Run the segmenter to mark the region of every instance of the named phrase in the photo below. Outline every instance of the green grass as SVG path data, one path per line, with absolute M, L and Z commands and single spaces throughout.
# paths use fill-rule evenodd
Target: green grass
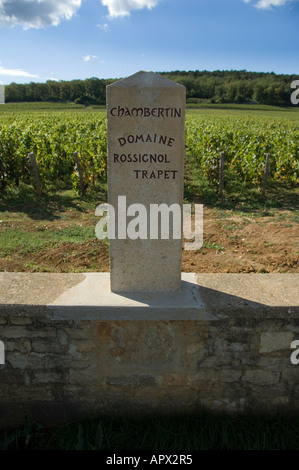
M 219 103 L 212 103 L 208 100 L 204 100 L 188 99 L 186 105 L 187 114 L 214 114 L 212 113 L 227 114 L 247 114 L 250 116 L 263 116 L 280 117 L 278 118 L 286 117 L 295 120 L 299 120 L 299 108 L 293 106 L 287 107 L 282 107 L 266 105 L 252 104 Z
M 283 416 L 230 416 L 226 414 L 217 414 L 205 410 L 197 414 L 190 416 L 150 416 L 141 419 L 124 417 L 102 417 L 98 419 L 81 421 L 58 425 L 48 428 L 27 419 L 23 427 L 13 430 L 0 433 L 0 445 L 2 449 L 61 450 L 106 450 L 110 451 L 121 450 L 187 451 L 198 450 L 299 450 L 299 418 Z
M 263 116 L 262 115 L 281 118 L 286 117 L 293 120 L 299 120 L 299 107 L 281 107 L 264 105 L 246 104 L 222 103 L 212 103 L 208 100 L 203 100 L 189 99 L 186 104 L 186 114 L 239 114 L 244 116 L 244 114 Z M 31 112 L 35 113 L 42 112 L 54 112 L 61 111 L 87 113 L 98 111 L 102 113 L 106 113 L 106 107 L 103 105 L 96 105 L 86 106 L 69 102 L 62 103 L 48 102 L 22 102 L 20 103 L 10 103 L 0 106 L 0 115 L 2 119 L 6 114 L 21 114 Z
M 42 250 L 55 248 L 65 243 L 72 243 L 79 245 L 96 240 L 95 229 L 98 218 L 90 214 L 90 211 L 94 214 L 96 206 L 106 200 L 106 183 L 91 189 L 87 195 L 82 198 L 73 190 L 62 190 L 48 193 L 39 198 L 32 187 L 22 184 L 17 188 L 10 188 L 4 195 L 0 196 L 0 257 L 8 257 L 14 253 L 19 253 L 26 256 Z M 60 222 L 52 227 L 51 222 Z M 42 268 L 37 265 L 36 268 Z M 28 265 L 27 267 L 35 268 Z
M 8 187 L 5 193 L 0 194 L 0 211 L 4 214 L 0 217 L 2 218 L 12 213 L 26 214 L 29 217 L 35 220 L 53 220 L 56 218 L 64 218 L 63 212 L 67 210 L 72 210 L 83 214 L 86 211 L 95 209 L 95 204 L 100 204 L 107 199 L 107 185 L 106 181 L 102 181 L 94 187 L 90 187 L 87 193 L 82 197 L 72 189 L 60 188 L 51 188 L 40 197 L 37 194 L 33 186 L 20 183 L 19 187 Z
M 95 231 L 94 227 L 78 227 L 74 226 L 74 227 L 52 230 L 47 228 L 39 229 L 35 232 L 29 232 L 19 229 L 6 230 L 0 234 L 0 256 L 6 256 L 18 250 L 18 252 L 25 255 L 42 249 L 51 244 L 51 246 L 56 246 L 61 243 L 82 243 L 95 238 Z
M 31 112 L 50 112 L 65 111 L 88 112 L 97 110 L 106 112 L 106 107 L 98 105 L 88 106 L 77 104 L 70 102 L 61 103 L 49 102 L 21 102 L 19 103 L 7 103 L 4 105 L 0 106 L 0 116 L 6 113 L 16 113 L 21 114 Z
M 221 244 L 217 243 L 204 242 L 202 246 L 202 248 L 210 249 L 218 251 L 223 251 L 224 249 L 224 248 Z

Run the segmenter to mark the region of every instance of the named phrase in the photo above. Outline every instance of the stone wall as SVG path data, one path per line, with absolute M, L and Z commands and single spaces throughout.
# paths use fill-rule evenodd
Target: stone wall
M 0 365 L 0 426 L 22 423 L 27 410 L 34 419 L 47 423 L 104 414 L 117 414 L 193 412 L 204 406 L 212 410 L 225 410 L 231 412 L 299 412 L 299 366 L 291 363 L 291 343 L 299 338 L 299 306 L 290 306 L 290 286 L 298 285 L 298 275 L 275 278 L 276 285 L 270 275 L 249 276 L 199 275 L 201 297 L 213 316 L 214 320 L 167 320 L 161 321 L 141 320 L 86 320 L 79 318 L 75 308 L 69 319 L 58 319 L 49 314 L 48 303 L 54 280 L 61 291 L 61 278 L 44 274 L 34 280 L 42 279 L 30 293 L 28 302 L 23 298 L 26 287 L 26 275 L 3 273 L 0 291 L 2 298 L 0 309 L 0 338 L 5 346 L 5 365 Z M 232 290 L 236 289 L 236 278 L 246 285 L 249 292 L 255 282 L 265 291 L 267 285 L 271 296 L 278 283 L 285 282 L 285 292 L 281 292 L 281 306 L 262 304 L 227 293 L 230 283 Z M 67 285 L 73 275 L 64 275 Z M 222 285 L 221 291 L 216 289 L 215 281 Z M 48 283 L 48 291 L 41 288 Z M 7 285 L 13 286 L 10 294 Z

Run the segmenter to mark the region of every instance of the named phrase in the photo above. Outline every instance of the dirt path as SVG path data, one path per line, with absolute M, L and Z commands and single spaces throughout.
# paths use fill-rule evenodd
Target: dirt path
M 182 251 L 182 271 L 186 272 L 245 273 L 255 272 L 260 273 L 287 273 L 298 272 L 299 262 L 299 225 L 298 216 L 287 210 L 274 211 L 271 215 L 263 216 L 258 213 L 254 214 L 236 214 L 232 211 L 212 208 L 204 208 L 204 245 L 199 251 Z M 109 248 L 102 242 L 96 239 L 90 239 L 85 241 L 73 242 L 49 243 L 45 246 L 27 253 L 22 253 L 22 247 L 18 247 L 7 255 L 0 257 L 0 271 L 23 272 L 98 272 L 109 271 Z M 47 222 L 46 229 L 61 230 L 72 225 L 95 226 L 95 220 L 91 213 L 78 220 L 74 215 L 74 211 L 69 213 L 64 213 L 63 222 L 59 219 Z M 34 221 L 27 219 L 21 220 L 17 216 L 11 219 L 8 227 L 30 232 L 41 230 L 45 225 L 45 221 Z M 7 224 L 1 223 L 0 231 L 5 231 Z

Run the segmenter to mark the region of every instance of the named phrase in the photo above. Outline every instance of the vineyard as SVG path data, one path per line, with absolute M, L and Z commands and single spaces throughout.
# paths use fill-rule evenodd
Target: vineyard
M 298 175 L 299 145 L 299 110 L 273 109 L 239 105 L 233 109 L 188 109 L 186 119 L 185 176 L 185 201 L 204 203 L 204 245 L 198 252 L 183 250 L 182 267 L 183 272 L 246 272 L 273 273 L 298 272 Z M 109 248 L 95 237 L 95 228 L 99 218 L 95 216 L 95 207 L 106 200 L 106 183 L 107 161 L 105 109 L 101 108 L 49 103 L 12 103 L 0 108 L 0 271 L 19 272 L 94 272 L 109 271 Z M 261 194 L 266 155 L 270 155 L 270 166 L 265 197 Z M 219 194 L 219 164 L 221 152 L 224 157 L 224 177 L 223 198 Z M 42 197 L 35 188 L 35 177 L 32 165 L 32 152 L 35 156 L 42 190 Z M 86 192 L 83 198 L 75 155 L 78 155 Z
M 74 160 L 74 152 L 78 152 L 85 185 L 95 184 L 98 178 L 105 178 L 107 169 L 106 128 L 105 112 L 77 112 L 59 111 L 52 112 L 21 113 L 17 114 L 1 112 L 0 131 L 0 190 L 4 191 L 9 186 L 17 186 L 21 183 L 33 184 L 33 177 L 29 154 L 33 152 L 36 158 L 41 184 L 44 189 L 58 185 L 79 189 L 78 170 Z M 269 178 L 273 181 L 284 181 L 288 183 L 297 183 L 299 176 L 299 121 L 288 117 L 269 117 L 264 114 L 248 117 L 247 112 L 237 114 L 205 113 L 197 114 L 186 113 L 186 147 L 185 151 L 186 171 L 195 170 L 202 174 L 212 184 L 216 184 L 219 177 L 219 152 L 225 152 L 225 176 L 228 181 L 235 178 L 247 185 L 259 185 L 263 178 L 266 155 L 270 154 L 270 171 Z
M 283 180 L 295 183 L 299 177 L 299 127 L 297 123 L 285 119 L 275 120 L 265 117 L 257 118 L 218 116 L 199 117 L 187 117 L 186 128 L 186 162 L 200 168 L 203 174 L 208 177 L 209 181 L 218 180 L 219 164 L 219 152 L 225 152 L 226 172 L 227 178 L 236 177 L 241 181 L 250 184 L 259 184 L 263 178 L 266 156 L 269 152 L 271 159 L 270 171 L 272 180 Z
M 32 180 L 32 173 L 29 155 L 30 151 L 35 154 L 41 183 L 43 188 L 49 185 L 62 184 L 68 185 L 71 183 L 76 190 L 79 186 L 77 171 L 74 162 L 74 151 L 80 155 L 80 162 L 87 185 L 89 178 L 105 176 L 107 160 L 106 139 L 106 119 L 102 113 L 90 114 L 86 115 L 62 113 L 43 114 L 39 112 L 37 116 L 26 116 L 16 117 L 13 121 L 10 115 L 10 123 L 0 125 L 0 184 L 3 190 L 8 185 L 17 185 L 21 182 L 30 184 Z

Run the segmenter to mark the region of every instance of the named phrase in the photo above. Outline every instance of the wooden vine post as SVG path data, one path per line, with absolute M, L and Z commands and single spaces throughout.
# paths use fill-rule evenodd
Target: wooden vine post
M 77 152 L 74 152 L 74 157 L 77 168 L 78 173 L 79 177 L 80 186 L 81 194 L 84 195 L 85 193 L 85 187 L 84 182 L 82 169 L 80 163 L 79 157 Z
M 31 167 L 33 172 L 34 180 L 34 184 L 37 192 L 40 197 L 42 194 L 42 190 L 40 182 L 39 174 L 38 170 L 38 166 L 36 160 L 35 154 L 31 152 L 30 155 L 29 153 Z
M 265 196 L 267 187 L 267 182 L 269 170 L 270 162 L 270 155 L 268 152 L 266 156 L 266 161 L 264 171 L 263 181 L 262 190 L 262 195 Z
M 220 153 L 219 171 L 219 186 L 218 195 L 221 196 L 222 196 L 224 184 L 224 165 L 225 153 L 223 152 Z

